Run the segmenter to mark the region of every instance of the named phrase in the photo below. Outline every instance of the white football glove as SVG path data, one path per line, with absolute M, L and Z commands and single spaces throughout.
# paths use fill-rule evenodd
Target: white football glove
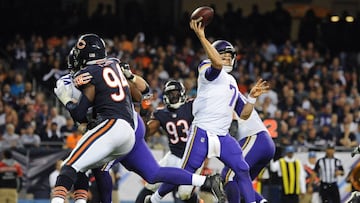
M 72 89 L 71 85 L 65 85 L 64 80 L 60 79 L 56 81 L 56 87 L 54 88 L 54 92 L 60 101 L 65 105 L 70 101 L 72 100 Z
M 80 97 L 82 93 L 81 92 L 76 86 L 74 82 L 75 82 L 70 74 L 68 74 L 63 76 L 58 80 L 63 80 L 65 86 L 70 86 L 72 90 L 72 94 L 71 98 L 77 100 L 75 101 L 79 101 Z

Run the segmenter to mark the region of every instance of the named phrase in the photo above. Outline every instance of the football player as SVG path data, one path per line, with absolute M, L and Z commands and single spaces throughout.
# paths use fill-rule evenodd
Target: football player
M 273 157 L 275 153 L 275 145 L 266 127 L 255 109 L 253 109 L 250 115 L 250 117 L 245 120 L 243 118 L 239 118 L 239 124 L 238 131 L 239 143 L 242 148 L 244 157 L 250 168 L 250 174 L 252 181 L 256 178 L 260 172 L 270 161 Z M 229 167 L 225 166 L 221 174 L 224 182 L 224 188 L 226 192 L 229 203 L 239 203 L 241 194 L 239 190 L 238 185 L 235 181 L 238 178 L 234 178 L 234 173 Z M 264 203 L 268 201 L 262 197 L 259 193 L 255 193 L 256 202 Z M 245 97 L 242 94 L 241 97 Z
M 77 172 L 84 172 L 90 169 L 102 166 L 108 162 L 117 158 L 122 157 L 121 163 L 128 169 L 137 173 L 150 183 L 161 182 L 166 182 L 177 185 L 187 185 L 202 186 L 213 192 L 217 196 L 221 198 L 224 194 L 221 185 L 221 178 L 218 176 L 209 176 L 209 177 L 192 174 L 184 170 L 178 168 L 164 167 L 160 167 L 152 155 L 144 140 L 136 137 L 134 130 L 135 129 L 133 107 L 130 94 L 129 85 L 122 71 L 119 63 L 115 60 L 106 60 L 105 42 L 95 34 L 87 34 L 81 36 L 78 40 L 74 48 L 74 55 L 75 81 L 82 93 L 79 101 L 74 101 L 72 97 L 72 89 L 65 85 L 62 80 L 58 80 L 54 92 L 58 98 L 65 106 L 70 113 L 74 120 L 80 123 L 88 122 L 86 116 L 87 110 L 92 107 L 93 114 L 95 121 L 95 127 L 87 131 L 77 145 L 64 162 L 59 175 L 53 192 L 52 203 L 63 203 L 67 193 L 71 188 L 75 182 L 77 177 Z
M 197 95 L 193 104 L 193 111 L 194 119 L 191 126 L 188 140 L 183 159 L 183 168 L 191 172 L 195 172 L 200 167 L 206 158 L 215 157 L 219 158 L 224 164 L 232 169 L 236 174 L 235 178 L 241 193 L 246 203 L 251 203 L 255 202 L 255 194 L 250 177 L 248 164 L 245 162 L 241 148 L 239 144 L 229 133 L 229 128 L 232 121 L 232 114 L 235 109 L 241 118 L 249 117 L 258 96 L 268 91 L 269 87 L 265 81 L 259 80 L 251 90 L 246 101 L 241 97 L 237 87 L 237 84 L 233 76 L 229 74 L 233 67 L 235 59 L 235 49 L 229 42 L 222 40 L 216 41 L 212 44 L 206 39 L 204 29 L 206 28 L 201 24 L 202 16 L 198 19 L 190 21 L 190 26 L 197 36 L 201 43 L 208 57 L 208 59 L 201 62 L 198 68 L 199 73 Z M 155 203 L 159 202 L 164 195 L 173 190 L 174 186 L 167 184 L 162 184 L 158 190 L 149 198 L 150 202 Z M 225 199 L 218 199 L 219 202 L 225 202 Z
M 181 168 L 181 160 L 183 156 L 187 139 L 187 134 L 190 125 L 193 119 L 192 110 L 193 99 L 186 99 L 185 89 L 184 85 L 180 82 L 173 80 L 166 82 L 163 92 L 163 100 L 165 107 L 157 108 L 152 114 L 150 119 L 147 123 L 146 135 L 150 136 L 157 132 L 160 127 L 165 130 L 168 138 L 169 147 L 170 151 L 160 160 L 159 164 L 162 166 L 168 166 Z M 192 186 L 180 186 L 178 190 L 178 195 L 181 200 L 187 200 L 184 202 L 197 202 L 197 195 L 192 195 L 194 187 Z M 146 196 L 154 193 L 161 183 L 156 184 L 146 184 L 145 186 L 138 195 L 135 202 L 138 203 L 143 203 Z

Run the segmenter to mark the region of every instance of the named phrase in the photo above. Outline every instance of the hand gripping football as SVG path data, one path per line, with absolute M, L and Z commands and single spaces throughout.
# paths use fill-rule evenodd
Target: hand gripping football
M 203 26 L 207 26 L 212 20 L 214 15 L 214 11 L 211 7 L 205 6 L 201 6 L 203 7 L 199 7 L 193 11 L 191 15 L 191 19 L 197 19 L 201 17 L 204 18 L 201 21 Z

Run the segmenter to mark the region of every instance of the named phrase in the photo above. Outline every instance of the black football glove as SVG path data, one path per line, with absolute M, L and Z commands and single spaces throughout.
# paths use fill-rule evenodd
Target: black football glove
M 120 62 L 120 64 L 119 64 L 121 69 L 123 73 L 126 78 L 127 79 L 132 81 L 133 80 L 135 76 L 134 75 L 130 69 L 130 65 L 129 64 L 124 62 Z

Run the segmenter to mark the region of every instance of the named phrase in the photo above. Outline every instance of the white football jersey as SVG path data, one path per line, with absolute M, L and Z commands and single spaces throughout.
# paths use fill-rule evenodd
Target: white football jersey
M 268 130 L 264 124 L 262 120 L 255 109 L 254 108 L 250 116 L 247 120 L 243 120 L 239 119 L 238 122 L 238 134 L 239 140 L 240 140 L 246 137 L 254 135 L 262 131 L 267 131 L 268 133 Z
M 218 135 L 225 135 L 229 132 L 229 128 L 231 124 L 234 107 L 238 98 L 239 91 L 238 90 L 237 84 L 233 76 L 227 73 L 222 69 L 220 73 L 217 78 L 212 81 L 208 81 L 205 77 L 205 73 L 207 68 L 211 67 L 211 63 L 209 60 L 205 60 L 199 67 L 199 72 L 197 94 L 193 104 L 193 111 L 194 119 L 192 123 L 193 124 L 209 132 L 214 133 Z
M 71 75 L 69 74 L 67 74 L 65 75 L 58 79 L 58 80 L 62 80 L 65 86 L 69 85 L 70 87 L 71 85 L 72 91 L 72 98 L 76 99 L 78 101 L 82 93 L 81 92 L 79 89 L 77 89 L 74 83 Z

